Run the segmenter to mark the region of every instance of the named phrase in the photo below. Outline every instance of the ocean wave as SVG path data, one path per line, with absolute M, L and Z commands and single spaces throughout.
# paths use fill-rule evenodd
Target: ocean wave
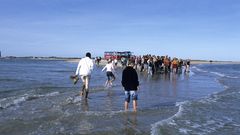
M 233 79 L 237 79 L 240 77 L 236 76 L 233 76 L 227 75 L 223 73 L 212 71 L 212 72 L 204 70 L 196 66 L 193 66 L 192 69 L 194 69 L 198 71 L 198 72 L 209 73 L 216 75 L 220 77 L 225 77 Z
M 181 116 L 184 109 L 183 107 L 184 105 L 189 103 L 189 101 L 184 101 L 182 102 L 177 102 L 176 105 L 177 106 L 179 107 L 178 112 L 172 116 L 168 118 L 155 123 L 151 125 L 151 135 L 157 135 L 159 134 L 158 129 L 159 126 L 163 126 L 164 124 L 175 125 L 177 124 L 174 122 L 174 118 L 180 117 Z
M 0 107 L 1 109 L 5 109 L 10 107 L 12 106 L 16 106 L 24 102 L 33 100 L 43 97 L 48 97 L 55 96 L 59 94 L 59 92 L 51 92 L 53 93 L 41 94 L 37 95 L 33 95 L 25 94 L 21 96 L 8 97 L 6 98 L 0 99 Z
M 191 106 L 195 103 L 206 104 L 210 104 L 217 101 L 220 97 L 216 94 L 218 94 L 217 92 L 212 94 L 211 94 L 206 97 L 201 99 L 197 101 L 190 101 L 176 102 L 176 106 L 180 107 L 179 108 L 177 113 L 172 116 L 168 118 L 155 123 L 151 125 L 151 135 L 157 135 L 161 134 L 159 127 L 161 127 L 166 125 L 175 126 L 173 127 L 179 126 L 176 119 L 181 117 L 182 116 L 187 114 L 190 109 L 188 108 Z M 203 126 L 204 125 L 200 125 L 197 123 L 192 123 L 192 122 L 188 120 L 184 120 L 185 123 L 188 123 L 188 125 L 194 125 L 190 127 L 197 129 Z M 181 128 L 179 127 L 178 130 L 179 133 L 184 134 L 188 134 L 193 131 L 192 130 L 187 128 Z M 209 132 L 207 129 L 205 132 Z
M 225 76 L 228 78 L 234 79 L 238 79 L 240 77 L 232 76 Z
M 226 129 L 226 125 L 233 127 L 233 131 L 230 132 L 235 133 L 239 131 L 239 125 L 237 120 L 234 120 L 238 114 L 238 107 L 233 110 L 231 110 L 232 114 L 228 115 L 221 115 L 228 112 L 226 109 L 228 105 L 228 102 L 232 102 L 232 100 L 232 99 L 236 99 L 233 102 L 237 102 L 239 99 L 239 91 L 230 91 L 226 90 L 223 92 L 217 92 L 207 96 L 207 97 L 200 99 L 201 100 L 188 101 L 176 103 L 176 106 L 179 106 L 179 109 L 177 113 L 169 118 L 158 122 L 152 125 L 151 132 L 152 135 L 156 135 L 161 134 L 166 132 L 175 134 L 210 134 L 215 133 L 222 129 Z M 227 100 L 231 98 L 231 101 Z M 211 119 L 209 119 L 209 116 L 211 116 Z M 237 106 L 236 104 L 235 107 Z
M 67 105 L 68 104 L 72 104 L 77 103 L 83 100 L 82 99 L 80 96 L 76 96 L 74 97 L 68 97 L 66 100 Z
M 52 93 L 48 93 L 42 96 L 50 97 L 48 96 L 55 96 L 61 94 L 58 92 L 50 92 Z
M 5 98 L 5 99 L 0 101 L 0 108 L 3 109 L 13 106 L 15 106 L 27 100 L 27 98 L 23 96 L 21 97 L 17 97 Z
M 193 66 L 192 68 L 200 72 L 207 73 L 208 71 L 198 68 L 200 67 Z
M 198 101 L 199 103 L 208 104 L 215 102 L 218 102 L 216 101 L 220 99 L 220 97 L 218 95 L 214 94 L 210 95 L 208 97 L 201 99 Z
M 235 76 L 231 76 L 223 74 L 224 73 L 214 72 L 209 72 L 216 75 L 220 77 L 224 77 L 234 79 L 238 79 L 240 77 Z
M 223 86 L 225 90 L 231 88 L 229 86 L 225 85 L 223 85 Z
M 216 75 L 220 77 L 226 77 L 226 75 L 222 73 L 216 72 L 209 72 Z

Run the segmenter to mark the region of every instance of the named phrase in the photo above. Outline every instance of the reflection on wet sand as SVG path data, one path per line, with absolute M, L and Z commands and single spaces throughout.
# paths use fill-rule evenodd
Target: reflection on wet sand
M 124 128 L 125 126 L 124 131 L 125 133 L 130 135 L 131 134 L 137 134 L 139 132 L 137 127 L 138 123 L 137 118 L 137 112 L 127 112 L 124 114 L 125 120 Z
M 84 99 L 86 98 L 82 99 L 81 106 L 81 110 L 85 112 L 90 110 L 89 109 L 88 99 Z

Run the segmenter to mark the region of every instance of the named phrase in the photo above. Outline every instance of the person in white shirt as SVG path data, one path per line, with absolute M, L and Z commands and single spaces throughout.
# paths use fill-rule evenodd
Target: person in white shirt
M 116 67 L 117 67 L 118 61 L 116 57 L 113 62 L 115 66 Z
M 87 56 L 83 58 L 79 61 L 78 66 L 76 70 L 75 76 L 80 76 L 80 79 L 81 77 L 83 83 L 82 90 L 80 92 L 80 96 L 85 96 L 85 98 L 88 98 L 89 88 L 89 80 L 90 82 L 91 73 L 93 69 L 93 62 L 91 58 L 91 53 L 87 52 L 86 55 Z M 83 95 L 84 94 L 86 95 Z
M 102 70 L 103 72 L 106 68 L 106 74 L 108 79 L 107 80 L 105 84 L 105 87 L 110 86 L 112 86 L 112 83 L 115 79 L 115 77 L 113 73 L 114 72 L 114 68 L 113 64 L 111 60 L 110 59 L 106 65 Z

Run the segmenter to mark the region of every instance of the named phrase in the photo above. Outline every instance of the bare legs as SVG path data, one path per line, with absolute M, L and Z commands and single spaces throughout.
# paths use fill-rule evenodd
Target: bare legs
M 105 87 L 111 86 L 112 84 L 112 82 L 108 80 L 107 80 L 105 84 Z
M 128 110 L 128 102 L 126 100 L 124 104 L 125 108 L 125 112 L 126 111 Z
M 81 76 L 81 77 L 83 84 L 82 88 L 80 92 L 80 96 L 85 96 L 86 99 L 88 97 L 89 87 L 89 76 Z
M 84 96 L 83 95 L 85 89 L 85 85 L 84 83 L 80 92 L 80 96 Z
M 133 109 L 135 113 L 137 110 L 137 100 L 133 100 Z M 129 104 L 126 100 L 124 104 L 125 110 L 126 111 L 127 111 L 129 106 Z
M 135 113 L 137 110 L 137 100 L 133 100 L 133 107 Z
M 112 82 L 116 79 L 114 78 L 110 80 L 106 80 L 105 85 L 105 87 L 112 86 Z

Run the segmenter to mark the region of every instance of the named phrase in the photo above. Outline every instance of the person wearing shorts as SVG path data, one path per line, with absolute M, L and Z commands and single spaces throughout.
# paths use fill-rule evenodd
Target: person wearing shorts
M 108 60 L 108 64 L 106 64 L 106 65 L 102 70 L 103 72 L 106 68 L 106 72 L 107 80 L 105 84 L 105 87 L 110 86 L 112 86 L 112 83 L 115 79 L 115 77 L 113 73 L 114 72 L 114 68 L 113 64 L 111 60 Z
M 75 75 L 77 76 L 79 75 L 83 83 L 82 88 L 82 90 L 80 92 L 80 96 L 83 96 L 83 92 L 86 91 L 85 98 L 88 98 L 89 88 L 89 84 L 91 73 L 93 69 L 93 62 L 91 58 L 91 53 L 87 52 L 86 55 L 87 56 L 83 58 L 79 61 L 78 66 L 76 70 L 76 71 Z
M 136 113 L 137 109 L 137 104 L 138 96 L 137 91 L 139 88 L 138 74 L 137 73 L 135 69 L 133 68 L 134 64 L 135 63 L 129 62 L 128 66 L 123 70 L 122 75 L 122 80 L 121 82 L 123 87 L 125 91 L 125 98 L 124 107 L 126 111 L 127 111 L 129 107 L 129 103 L 132 98 L 133 104 L 133 109 Z

